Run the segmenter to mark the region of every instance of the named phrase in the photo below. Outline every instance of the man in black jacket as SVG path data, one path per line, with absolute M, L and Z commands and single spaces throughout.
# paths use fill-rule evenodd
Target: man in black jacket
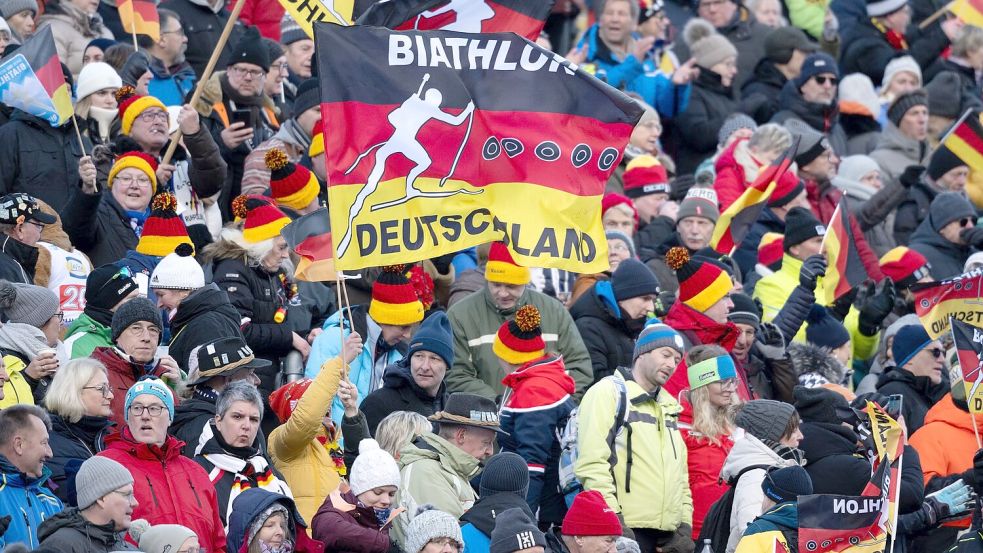
M 33 284 L 39 253 L 36 245 L 40 238 L 44 225 L 56 223 L 56 217 L 42 212 L 34 198 L 24 193 L 15 193 L 0 197 L 0 279 L 16 283 Z
M 659 291 L 659 282 L 653 273 L 646 265 L 635 259 L 626 259 L 620 263 L 610 280 L 597 282 L 578 299 L 571 308 L 570 312 L 591 358 L 594 382 L 612 374 L 620 367 L 631 367 L 635 342 L 645 323 L 646 315 L 654 309 L 654 303 Z
M 772 31 L 766 36 L 764 44 L 765 55 L 754 68 L 753 74 L 744 84 L 741 90 L 742 102 L 742 111 L 750 115 L 760 124 L 767 123 L 779 109 L 778 97 L 786 82 L 799 76 L 803 62 L 809 54 L 817 51 L 817 46 L 807 38 L 803 31 L 793 26 L 785 26 Z
M 217 47 L 220 37 L 231 13 L 225 8 L 225 0 L 166 0 L 159 6 L 177 13 L 183 23 L 188 42 L 186 52 L 186 59 L 200 78 L 211 55 Z M 217 67 L 223 67 L 229 55 L 230 47 L 237 43 L 244 28 L 238 21 L 234 26 L 231 34 L 219 59 Z
M 892 353 L 897 366 L 882 375 L 878 381 L 877 392 L 884 395 L 900 394 L 904 396 L 902 412 L 909 434 L 913 434 L 923 425 L 926 414 L 931 407 L 949 391 L 949 381 L 943 376 L 944 362 L 944 351 L 939 340 L 932 340 L 921 324 L 903 326 L 895 336 L 892 346 Z
M 428 417 L 443 409 L 446 393 L 446 387 L 443 382 L 447 370 L 454 362 L 453 337 L 448 318 L 444 312 L 437 312 L 425 319 L 411 341 L 407 354 L 399 361 L 390 365 L 385 369 L 382 387 L 368 394 L 359 407 L 366 418 L 370 431 L 374 435 L 377 426 L 385 416 L 396 411 L 412 411 Z
M 264 359 L 256 358 L 251 350 L 240 337 L 232 337 L 219 339 L 205 343 L 196 350 L 197 368 L 189 374 L 188 385 L 191 389 L 191 398 L 181 402 L 175 409 L 174 421 L 167 432 L 186 443 L 181 453 L 189 458 L 193 458 L 204 429 L 215 416 L 219 393 L 232 382 L 239 380 L 248 380 L 255 385 L 259 385 L 259 379 L 254 372 L 256 368 L 268 367 L 272 362 Z M 258 437 L 261 450 L 266 451 L 264 432 L 259 432 Z M 265 413 L 272 413 L 272 409 L 264 409 L 264 425 L 266 421 Z
M 827 388 L 808 388 L 797 385 L 794 390 L 795 406 L 802 420 L 800 428 L 804 436 L 799 446 L 808 460 L 806 470 L 813 479 L 815 493 L 846 495 L 859 495 L 870 480 L 871 465 L 857 443 L 861 440 L 854 429 L 843 424 L 839 412 L 849 413 L 850 405 L 843 396 Z

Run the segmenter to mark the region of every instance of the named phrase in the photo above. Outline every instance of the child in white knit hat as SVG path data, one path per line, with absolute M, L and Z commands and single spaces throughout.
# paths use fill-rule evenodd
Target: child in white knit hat
M 315 540 L 323 542 L 326 550 L 340 552 L 359 551 L 369 553 L 387 553 L 390 549 L 389 529 L 391 520 L 403 510 L 392 508 L 400 482 L 400 473 L 396 461 L 372 439 L 363 439 L 359 445 L 359 454 L 353 463 L 347 489 L 344 484 L 336 491 L 329 495 L 312 520 L 312 534 Z

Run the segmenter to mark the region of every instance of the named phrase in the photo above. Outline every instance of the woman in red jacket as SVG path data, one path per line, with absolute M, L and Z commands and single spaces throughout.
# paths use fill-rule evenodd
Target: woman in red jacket
M 115 460 L 130 470 L 134 477 L 134 495 L 139 505 L 133 510 L 133 519 L 146 519 L 151 525 L 164 524 L 179 524 L 193 530 L 198 538 L 201 548 L 209 553 L 226 553 L 226 536 L 223 522 L 218 511 L 216 492 L 203 468 L 180 453 L 185 443 L 166 433 L 174 415 L 174 403 L 171 391 L 162 380 L 146 376 L 134 384 L 126 393 L 124 409 L 126 424 L 118 439 L 108 444 L 106 449 L 98 454 Z
M 739 400 L 737 393 L 737 374 L 733 359 L 724 349 L 714 345 L 705 345 L 692 348 L 686 355 L 690 388 L 687 394 L 688 401 L 682 401 L 684 409 L 680 417 L 680 429 L 687 447 L 690 488 L 693 502 L 693 540 L 698 538 L 703 522 L 712 504 L 720 498 L 727 489 L 727 484 L 719 482 L 720 472 L 726 458 L 734 444 L 734 426 L 733 407 Z
M 389 535 L 390 523 L 403 510 L 391 508 L 400 483 L 400 472 L 395 460 L 372 439 L 363 439 L 359 445 L 359 454 L 353 463 L 350 478 L 350 489 L 345 490 L 343 486 L 328 496 L 313 518 L 312 527 L 314 539 L 323 542 L 326 550 L 336 553 L 387 553 L 391 548 Z

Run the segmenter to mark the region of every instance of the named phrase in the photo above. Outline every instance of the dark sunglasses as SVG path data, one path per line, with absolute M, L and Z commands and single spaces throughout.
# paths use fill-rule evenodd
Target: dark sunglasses
M 930 353 L 936 358 L 943 358 L 944 354 L 944 350 L 940 348 L 934 348 L 927 350 Z
M 817 75 L 812 78 L 820 85 L 825 85 L 829 81 L 831 85 L 836 86 L 838 83 L 838 77 L 830 77 L 819 75 Z
M 964 217 L 959 220 L 960 226 L 963 227 L 967 226 L 969 223 L 973 221 L 973 219 L 968 217 Z

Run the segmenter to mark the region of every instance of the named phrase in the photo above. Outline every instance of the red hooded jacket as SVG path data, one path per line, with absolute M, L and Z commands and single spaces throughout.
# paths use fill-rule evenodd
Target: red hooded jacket
M 693 503 L 692 536 L 694 540 L 698 538 L 705 518 L 710 508 L 726 491 L 728 486 L 720 480 L 720 473 L 726 458 L 735 443 L 730 435 L 722 437 L 720 446 L 715 444 L 693 430 L 693 408 L 689 401 L 682 401 L 683 410 L 680 415 L 679 428 L 687 448 L 689 481 Z
M 134 385 L 139 378 L 149 374 L 160 378 L 167 370 L 158 364 L 150 373 L 146 372 L 145 368 L 134 364 L 123 358 L 114 347 L 97 347 L 93 352 L 90 357 L 103 363 L 107 369 L 108 382 L 113 392 L 114 396 L 111 401 L 112 414 L 109 418 L 120 428 L 124 428 L 126 424 L 124 408 L 126 394 L 130 387 Z M 175 396 L 175 405 L 178 400 Z
M 134 440 L 128 427 L 124 426 L 120 435 L 108 443 L 106 449 L 97 454 L 117 461 L 129 470 L 134 477 L 134 495 L 139 504 L 132 513 L 133 519 L 146 519 L 151 525 L 164 524 L 180 524 L 195 532 L 202 548 L 210 553 L 226 553 L 226 536 L 223 522 L 219 514 L 216 492 L 203 468 L 180 453 L 185 443 L 169 435 L 162 447 L 140 443 Z

